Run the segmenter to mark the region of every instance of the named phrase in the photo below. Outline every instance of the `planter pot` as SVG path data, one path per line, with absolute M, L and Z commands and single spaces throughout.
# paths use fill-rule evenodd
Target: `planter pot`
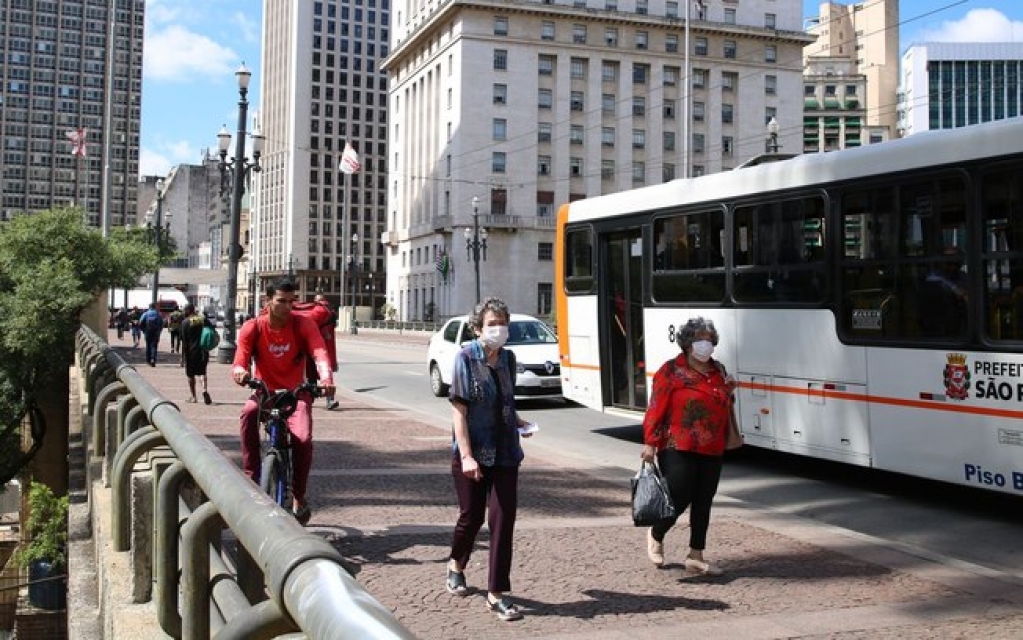
M 56 567 L 47 561 L 37 560 L 30 563 L 29 568 L 29 577 L 30 583 L 28 588 L 29 602 L 34 606 L 47 610 L 61 610 L 66 609 L 66 578 L 46 579 L 64 574 L 64 569 L 61 565 Z

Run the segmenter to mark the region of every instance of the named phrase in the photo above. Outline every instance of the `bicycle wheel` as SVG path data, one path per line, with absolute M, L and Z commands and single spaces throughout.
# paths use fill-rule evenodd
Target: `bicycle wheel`
M 287 508 L 288 494 L 286 487 L 286 479 L 283 472 L 283 462 L 278 452 L 272 452 L 265 455 L 262 465 L 260 488 L 270 496 L 272 500 L 282 507 Z

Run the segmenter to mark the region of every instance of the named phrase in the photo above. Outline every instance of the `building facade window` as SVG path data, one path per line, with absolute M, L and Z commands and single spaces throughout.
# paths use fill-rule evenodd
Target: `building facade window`
M 577 145 L 582 145 L 584 142 L 584 127 L 581 125 L 571 125 L 570 130 L 570 144 Z
M 633 129 L 633 145 L 632 145 L 634 149 L 644 149 L 646 141 L 646 135 L 645 130 L 641 129 Z
M 553 75 L 556 61 L 556 56 L 544 54 L 538 56 L 538 75 Z
M 553 261 L 553 243 L 547 242 L 539 242 L 537 256 L 538 261 Z
M 734 141 L 733 137 L 729 136 L 722 136 L 722 157 L 731 157 L 734 152 Z
M 679 76 L 680 67 L 670 66 L 665 66 L 663 69 L 663 84 L 666 86 L 674 86 L 677 84 L 677 80 Z
M 635 96 L 632 100 L 632 115 L 638 117 L 645 117 L 646 113 L 646 98 L 641 96 Z
M 507 140 L 507 123 L 506 119 L 500 118 L 494 118 L 492 125 L 492 135 L 494 140 Z
M 725 40 L 723 46 L 723 54 L 724 58 L 729 59 L 735 59 L 737 56 L 737 44 L 735 40 Z
M 663 134 L 663 147 L 664 151 L 674 151 L 676 147 L 676 137 L 675 132 L 669 131 L 665 131 Z
M 493 59 L 493 66 L 494 70 L 506 70 L 508 62 L 507 51 L 498 49 L 494 50 Z
M 540 122 L 538 125 L 538 142 L 551 142 L 552 138 L 552 133 L 553 127 L 552 123 L 546 122 Z
M 645 184 L 646 178 L 645 174 L 646 172 L 645 162 L 641 161 L 634 161 L 632 165 L 632 183 L 635 185 L 640 185 Z
M 602 94 L 602 114 L 612 116 L 616 114 L 616 100 L 614 94 Z
M 691 74 L 692 82 L 692 88 L 697 89 L 701 89 L 706 86 L 708 70 L 703 69 L 693 69 Z
M 572 91 L 570 94 L 570 109 L 573 111 L 584 111 L 584 92 L 580 91 Z
M 667 34 L 665 38 L 665 51 L 671 53 L 678 52 L 678 34 Z
M 585 79 L 586 77 L 587 60 L 584 58 L 572 58 L 570 66 L 571 77 L 574 79 Z
M 648 49 L 648 32 L 644 31 L 637 31 L 635 38 L 635 46 L 637 50 L 644 50 Z
M 614 179 L 615 173 L 615 161 L 612 159 L 603 159 L 601 163 L 601 178 L 606 181 Z
M 507 85 L 503 84 L 493 84 L 493 104 L 502 104 L 502 105 L 507 103 Z
M 724 23 L 732 25 L 736 24 L 736 9 L 732 8 L 724 8 Z
M 586 44 L 587 40 L 587 29 L 586 25 L 579 24 L 575 24 L 573 27 L 573 42 L 576 44 Z
M 765 45 L 765 62 L 770 63 L 777 63 L 777 47 L 774 45 Z
M 694 153 L 703 153 L 705 150 L 705 139 L 704 134 L 700 133 L 694 133 L 692 137 L 692 147 Z
M 695 38 L 694 55 L 699 56 L 708 56 L 708 41 L 706 37 L 699 36 Z
M 537 171 L 538 175 L 546 176 L 550 174 L 551 170 L 551 156 L 547 155 L 539 155 L 538 158 L 537 167 Z
M 614 147 L 615 143 L 615 127 L 602 127 L 601 134 L 601 145 L 605 147 Z
M 663 117 L 668 120 L 672 120 L 675 119 L 676 109 L 676 101 L 673 99 L 664 99 L 662 107 Z
M 551 109 L 553 101 L 552 93 L 552 89 L 538 89 L 538 107 L 541 109 Z
M 618 47 L 618 28 L 609 27 L 605 29 L 605 42 L 606 46 L 611 47 Z
M 772 29 L 776 29 L 777 16 L 773 13 L 765 13 L 765 17 L 764 21 L 765 25 L 765 28 Z
M 729 124 L 733 122 L 734 106 L 731 104 L 726 103 L 722 105 L 721 117 L 723 123 Z
M 777 95 L 777 76 L 773 75 L 765 75 L 765 94 L 770 95 Z
M 555 40 L 555 23 L 552 21 L 542 21 L 541 23 L 540 34 L 541 40 L 550 41 Z
M 570 165 L 570 173 L 571 177 L 581 177 L 583 174 L 583 159 L 580 157 L 571 157 L 569 165 Z
M 503 152 L 492 152 L 492 173 L 505 173 L 506 169 L 506 154 Z
M 694 101 L 692 104 L 692 115 L 694 121 L 703 121 L 705 118 L 705 103 L 701 101 Z
M 617 82 L 619 65 L 617 61 L 602 61 L 602 62 L 601 72 L 602 74 L 602 81 L 607 82 Z
M 508 35 L 508 17 L 498 16 L 494 18 L 494 22 L 493 31 L 494 35 L 498 35 L 503 36 Z

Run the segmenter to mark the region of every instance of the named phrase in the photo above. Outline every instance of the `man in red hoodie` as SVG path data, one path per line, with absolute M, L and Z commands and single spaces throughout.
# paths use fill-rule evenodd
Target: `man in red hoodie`
M 330 398 L 335 392 L 330 359 L 320 331 L 312 320 L 292 313 L 292 306 L 296 300 L 296 287 L 292 281 L 284 279 L 268 290 L 267 312 L 244 324 L 239 332 L 231 376 L 238 385 L 244 385 L 250 377 L 250 363 L 254 363 L 254 375 L 265 382 L 269 389 L 293 389 L 305 381 L 306 359 L 311 357 L 315 361 L 319 385 Z M 310 520 L 311 512 L 306 497 L 307 482 L 313 459 L 311 396 L 303 395 L 297 409 L 287 422 L 293 439 L 293 508 L 296 518 L 304 525 Z M 244 472 L 258 483 L 260 470 L 259 401 L 255 394 L 247 400 L 240 417 L 241 446 Z

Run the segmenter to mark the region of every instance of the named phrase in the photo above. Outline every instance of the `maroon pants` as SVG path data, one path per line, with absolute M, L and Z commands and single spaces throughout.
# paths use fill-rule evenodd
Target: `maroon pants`
M 518 467 L 481 467 L 483 478 L 477 482 L 462 474 L 461 461 L 458 456 L 453 456 L 452 474 L 459 505 L 459 515 L 454 531 L 450 557 L 463 567 L 467 566 L 476 538 L 486 515 L 491 536 L 489 559 L 488 591 L 501 593 L 511 591 L 510 576 L 514 528 L 517 509 L 517 489 Z
M 296 410 L 288 420 L 288 428 L 292 436 L 293 489 L 294 497 L 300 502 L 305 503 L 307 483 L 313 457 L 312 426 L 311 404 L 309 398 L 300 396 Z M 243 408 L 240 417 L 240 430 L 243 470 L 248 477 L 258 484 L 260 479 L 261 461 L 260 440 L 261 436 L 258 420 L 259 405 L 254 396 L 250 396 Z

